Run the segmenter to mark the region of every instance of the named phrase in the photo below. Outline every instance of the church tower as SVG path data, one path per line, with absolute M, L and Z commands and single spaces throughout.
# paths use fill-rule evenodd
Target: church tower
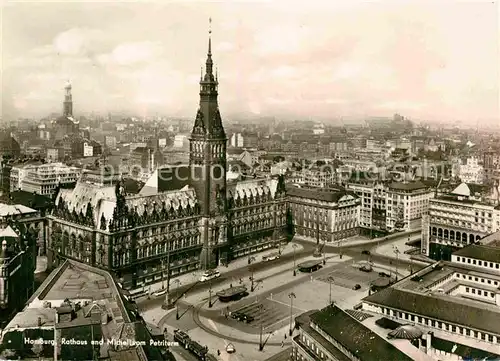
M 201 265 L 204 269 L 216 267 L 223 257 L 221 248 L 227 240 L 225 222 L 226 196 L 226 156 L 227 138 L 223 127 L 218 105 L 218 83 L 217 72 L 214 76 L 213 63 L 211 49 L 211 29 L 209 32 L 208 49 L 205 72 L 201 74 L 200 85 L 200 100 L 199 105 L 190 139 L 190 153 L 191 183 L 197 194 L 202 215 L 201 224 L 203 247 L 201 258 Z
M 72 117 L 73 115 L 73 109 L 72 94 L 71 90 L 72 88 L 70 82 L 68 81 L 65 87 L 65 96 L 63 104 L 63 115 L 67 117 Z

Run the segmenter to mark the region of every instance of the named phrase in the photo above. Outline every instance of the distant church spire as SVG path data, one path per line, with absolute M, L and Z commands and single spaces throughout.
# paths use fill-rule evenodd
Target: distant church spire
M 72 91 L 72 87 L 70 81 L 68 80 L 65 86 L 65 96 L 63 104 L 63 115 L 68 117 L 72 117 L 73 116 L 73 112 Z

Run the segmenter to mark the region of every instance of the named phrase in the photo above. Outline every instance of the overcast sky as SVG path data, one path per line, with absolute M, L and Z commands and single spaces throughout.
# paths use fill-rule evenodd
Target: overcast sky
M 221 113 L 227 118 L 237 113 L 278 116 L 335 118 L 340 117 L 389 116 L 397 112 L 414 118 L 434 120 L 499 123 L 499 5 L 492 1 L 411 1 L 305 0 L 301 1 L 206 2 L 118 3 L 75 2 L 43 3 L 3 3 L 2 109 L 4 117 L 42 116 L 62 111 L 63 87 L 68 78 L 73 85 L 74 113 L 129 111 L 139 115 L 154 114 L 194 116 L 197 108 L 200 70 L 206 59 L 208 30 L 208 18 L 212 17 L 213 58 L 219 69 Z

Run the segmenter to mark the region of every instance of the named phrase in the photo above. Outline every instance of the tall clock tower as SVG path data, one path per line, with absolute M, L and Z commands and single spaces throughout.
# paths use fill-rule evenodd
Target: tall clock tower
M 190 139 L 190 153 L 191 185 L 195 188 L 201 211 L 200 227 L 203 246 L 201 254 L 201 268 L 206 269 L 216 267 L 219 263 L 225 261 L 225 253 L 223 249 L 227 242 L 227 232 L 225 212 L 226 208 L 226 156 L 227 138 L 223 126 L 218 104 L 218 83 L 217 74 L 214 75 L 211 47 L 211 30 L 209 31 L 208 50 L 205 71 L 200 80 L 200 100 L 199 105 Z

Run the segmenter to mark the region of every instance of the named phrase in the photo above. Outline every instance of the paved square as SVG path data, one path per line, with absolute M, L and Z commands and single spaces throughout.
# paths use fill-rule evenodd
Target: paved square
M 332 277 L 334 280 L 333 284 L 339 286 L 352 289 L 357 283 L 361 285 L 363 289 L 367 288 L 371 282 L 379 278 L 378 272 L 374 270 L 370 272 L 364 272 L 352 266 L 352 264 L 346 264 L 340 267 L 339 267 L 328 274 L 317 278 L 317 280 L 327 283 L 329 283 L 328 278 Z
M 237 311 L 254 317 L 254 321 L 248 324 L 250 326 L 254 328 L 259 328 L 262 320 L 263 329 L 268 331 L 272 328 L 279 328 L 284 326 L 289 321 L 290 313 L 290 305 L 288 305 L 279 301 L 276 301 L 269 299 L 262 300 L 264 301 L 249 304 L 237 310 Z M 293 312 L 293 318 L 305 311 L 294 307 Z M 263 306 L 263 311 L 258 310 L 261 303 Z

